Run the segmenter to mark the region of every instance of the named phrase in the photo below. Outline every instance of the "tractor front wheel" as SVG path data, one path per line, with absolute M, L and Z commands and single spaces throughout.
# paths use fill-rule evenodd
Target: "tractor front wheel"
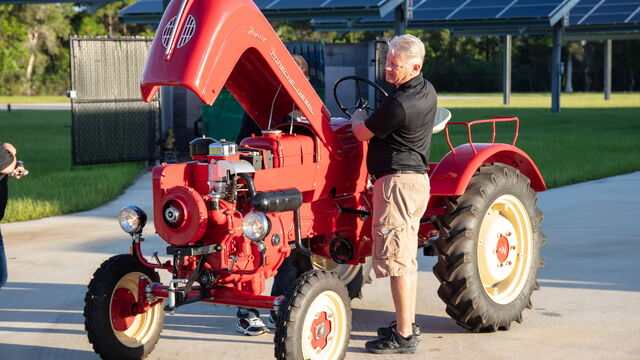
M 104 359 L 143 359 L 152 351 L 159 339 L 164 323 L 164 311 L 161 301 L 144 312 L 135 311 L 138 298 L 138 285 L 141 277 L 147 277 L 152 282 L 159 282 L 159 275 L 153 270 L 143 265 L 134 255 L 117 255 L 104 262 L 95 272 L 89 284 L 85 299 L 84 315 L 85 319 L 85 329 L 96 353 Z
M 528 178 L 514 168 L 501 164 L 483 165 L 472 178 L 464 194 L 458 197 L 449 199 L 447 213 L 440 218 L 441 236 L 435 243 L 439 260 L 432 270 L 441 283 L 438 294 L 447 306 L 446 311 L 459 325 L 473 332 L 489 332 L 508 329 L 512 321 L 521 322 L 523 309 L 531 307 L 531 295 L 539 286 L 537 282 L 537 272 L 543 265 L 539 248 L 547 241 L 539 227 L 544 217 L 536 205 L 537 195 L 530 187 Z
M 350 339 L 351 321 L 351 309 L 347 290 L 336 273 L 328 271 L 311 270 L 301 275 L 292 286 L 288 297 L 278 318 L 276 334 L 274 338 L 275 346 L 275 358 L 282 359 L 338 360 L 345 357 L 348 344 Z

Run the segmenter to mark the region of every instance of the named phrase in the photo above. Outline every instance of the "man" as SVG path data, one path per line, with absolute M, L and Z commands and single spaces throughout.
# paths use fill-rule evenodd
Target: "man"
M 8 198 L 8 188 L 7 175 L 11 175 L 18 179 L 26 173 L 23 165 L 16 160 L 16 150 L 14 146 L 8 143 L 3 143 L 0 147 L 0 220 L 2 220 L 7 202 Z M 6 258 L 4 250 L 3 239 L 0 231 L 0 288 L 5 284 L 8 276 Z
M 373 267 L 377 278 L 389 276 L 392 296 L 396 312 L 396 320 L 389 325 L 378 329 L 379 338 L 366 343 L 367 350 L 374 353 L 388 354 L 397 353 L 416 353 L 421 330 L 415 322 L 415 314 L 417 283 L 417 238 L 420 220 L 426 209 L 429 197 L 429 179 L 426 174 L 432 131 L 436 110 L 436 93 L 432 85 L 422 77 L 421 70 L 425 55 L 424 44 L 413 35 L 401 35 L 390 40 L 385 69 L 386 81 L 395 86 L 395 92 L 386 98 L 369 118 L 364 110 L 358 110 L 352 117 L 353 134 L 361 141 L 368 141 L 367 167 L 374 181 L 372 232 L 373 238 Z
M 271 311 L 266 326 L 260 318 L 260 314 L 258 310 L 253 308 L 238 307 L 236 315 L 238 319 L 236 326 L 236 331 L 245 335 L 251 336 L 255 336 L 270 332 L 269 329 L 275 329 L 276 315 L 274 311 Z M 295 264 L 301 259 L 296 260 L 297 253 L 292 253 L 283 263 L 280 267 L 275 277 L 271 292 L 271 296 L 277 296 L 285 294 L 289 287 L 301 273 L 300 267 Z M 251 134 L 261 135 L 261 129 L 251 117 L 245 112 L 242 119 L 242 124 L 236 141 L 238 144 L 245 138 L 251 136 Z M 296 54 L 292 55 L 296 63 L 300 68 L 308 80 L 309 78 L 309 67 L 307 62 L 303 56 Z M 295 110 L 288 114 L 284 120 L 286 122 L 290 122 L 302 116 L 301 111 Z

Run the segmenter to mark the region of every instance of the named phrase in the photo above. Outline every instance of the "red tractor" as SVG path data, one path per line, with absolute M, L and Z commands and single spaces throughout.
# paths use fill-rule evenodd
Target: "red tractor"
M 277 310 L 279 314 L 275 339 L 276 359 L 344 359 L 350 336 L 351 322 L 350 297 L 359 296 L 372 243 L 370 222 L 372 186 L 365 165 L 367 146 L 354 138 L 347 119 L 333 118 L 259 9 L 249 0 L 183 0 L 170 2 L 154 39 L 141 84 L 143 99 L 151 101 L 160 86 L 183 86 L 211 105 L 225 86 L 263 130 L 261 135 L 244 139 L 240 144 L 203 138 L 189 144 L 193 162 L 158 166 L 153 169 L 154 224 L 158 234 L 170 245 L 166 250 L 173 260 L 149 262 L 142 254 L 141 245 L 146 216 L 138 207 L 125 207 L 120 214 L 120 226 L 134 238 L 130 253 L 109 258 L 94 273 L 85 298 L 85 328 L 95 351 L 105 359 L 140 359 L 151 353 L 161 334 L 165 313 L 196 301 Z M 537 272 L 542 264 L 540 248 L 546 240 L 539 227 L 543 217 L 536 205 L 536 191 L 545 191 L 545 183 L 533 161 L 516 146 L 518 118 L 497 118 L 466 123 L 448 123 L 443 115 L 437 130 L 445 128 L 448 142 L 450 125 L 467 126 L 469 142 L 454 148 L 438 163 L 430 163 L 431 195 L 416 244 L 439 258 L 432 271 L 441 283 L 438 293 L 446 305 L 447 312 L 459 325 L 474 332 L 508 329 L 512 321 L 521 321 L 523 309 L 531 307 L 530 296 L 537 285 Z M 273 276 L 293 250 L 309 256 L 308 269 L 294 282 L 286 296 L 264 296 L 265 280 Z M 511 145 L 494 142 L 497 122 L 515 122 L 516 134 Z M 472 143 L 471 125 L 486 122 L 494 129 L 490 143 Z M 156 270 L 167 270 L 173 275 L 168 284 L 162 284 Z M 340 106 L 347 114 L 356 107 L 368 107 L 362 96 L 355 107 Z M 294 107 L 303 116 L 283 121 Z M 344 79 L 376 85 L 361 78 Z

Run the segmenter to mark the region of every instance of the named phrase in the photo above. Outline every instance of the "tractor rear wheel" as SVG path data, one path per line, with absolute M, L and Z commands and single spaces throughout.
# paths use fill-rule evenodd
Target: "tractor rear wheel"
M 152 307 L 144 313 L 138 314 L 134 313 L 133 309 L 138 297 L 138 285 L 140 277 L 145 276 L 149 278 L 151 282 L 159 282 L 159 276 L 154 270 L 143 265 L 134 255 L 116 255 L 105 261 L 95 272 L 89 284 L 85 299 L 84 315 L 85 319 L 85 329 L 96 353 L 104 359 L 143 359 L 152 351 L 159 339 L 164 323 L 164 310 L 161 302 Z
M 351 309 L 347 290 L 336 273 L 328 271 L 311 270 L 301 275 L 292 286 L 290 292 L 277 320 L 276 333 L 274 338 L 276 359 L 292 359 L 335 360 L 344 359 L 350 338 L 351 324 Z
M 536 205 L 537 195 L 529 186 L 529 179 L 513 167 L 501 164 L 483 165 L 472 178 L 464 194 L 448 200 L 448 212 L 440 218 L 441 236 L 435 243 L 438 259 L 433 271 L 440 283 L 438 294 L 447 306 L 446 311 L 459 325 L 473 332 L 490 332 L 500 330 L 508 330 L 512 321 L 521 322 L 523 309 L 531 307 L 531 296 L 533 291 L 538 289 L 537 272 L 543 265 L 539 248 L 547 241 L 539 227 L 544 217 Z
M 339 264 L 328 258 L 318 255 L 313 254 L 309 256 L 309 264 L 300 266 L 308 270 L 314 269 L 319 270 L 328 270 L 336 273 L 347 287 L 348 293 L 350 299 L 358 298 L 362 298 L 362 287 L 366 284 L 370 284 L 372 281 L 370 274 L 372 267 L 371 257 L 368 257 L 366 263 L 354 265 L 348 264 Z

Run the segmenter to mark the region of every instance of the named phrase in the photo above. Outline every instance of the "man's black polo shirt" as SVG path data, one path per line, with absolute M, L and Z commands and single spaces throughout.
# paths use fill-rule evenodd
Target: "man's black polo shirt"
M 375 135 L 369 142 L 367 160 L 367 167 L 370 174 L 377 174 L 405 170 L 426 172 L 430 148 L 431 138 L 437 106 L 437 93 L 432 85 L 420 75 L 397 87 L 395 92 L 386 98 L 376 110 L 365 122 L 365 126 Z

